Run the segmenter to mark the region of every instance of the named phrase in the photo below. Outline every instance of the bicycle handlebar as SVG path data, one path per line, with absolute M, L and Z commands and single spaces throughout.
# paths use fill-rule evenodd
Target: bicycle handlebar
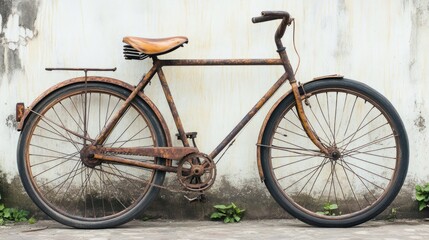
M 290 14 L 288 12 L 282 11 L 262 11 L 261 14 L 262 16 L 257 17 L 253 17 L 252 20 L 253 23 L 257 23 L 269 21 L 279 19 L 285 19 L 288 24 L 290 18 Z
M 269 21 L 278 19 L 282 19 L 282 21 L 277 30 L 275 34 L 275 40 L 278 50 L 284 50 L 284 48 L 281 42 L 281 38 L 282 38 L 285 32 L 287 25 L 289 25 L 293 19 L 294 18 L 291 18 L 289 13 L 284 11 L 262 11 L 261 14 L 262 16 L 257 17 L 253 17 L 252 20 L 253 23 L 257 23 Z

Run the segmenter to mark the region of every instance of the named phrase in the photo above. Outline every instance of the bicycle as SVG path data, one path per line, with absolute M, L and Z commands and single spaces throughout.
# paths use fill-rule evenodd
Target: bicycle
M 320 77 L 303 84 L 298 83 L 281 40 L 287 27 L 295 21 L 286 11 L 265 11 L 258 17 L 252 18 L 253 23 L 281 20 L 274 37 L 280 59 L 204 59 L 160 60 L 158 56 L 171 52 L 187 43 L 187 37 L 175 37 L 160 39 L 125 37 L 124 55 L 126 59 L 140 60 L 151 57 L 154 65 L 135 87 L 116 79 L 86 76 L 89 71 L 114 71 L 115 69 L 63 68 L 49 68 L 45 70 L 68 70 L 83 71 L 85 76 L 64 81 L 52 87 L 42 94 L 26 109 L 22 103 L 17 104 L 18 129 L 21 133 L 18 145 L 17 161 L 20 175 L 25 189 L 35 204 L 49 216 L 60 223 L 77 228 L 101 228 L 114 227 L 130 221 L 149 206 L 154 200 L 162 186 L 166 172 L 175 173 L 183 191 L 201 194 L 212 186 L 216 177 L 216 164 L 214 160 L 267 101 L 288 80 L 292 88 L 274 104 L 263 122 L 257 143 L 257 158 L 260 177 L 277 203 L 293 216 L 309 224 L 324 227 L 351 227 L 373 218 L 383 211 L 394 199 L 402 186 L 407 172 L 409 152 L 407 134 L 399 115 L 386 98 L 365 84 L 336 75 Z M 209 154 L 201 153 L 195 145 L 195 133 L 187 133 L 184 129 L 162 69 L 167 66 L 191 66 L 215 65 L 283 65 L 285 72 L 216 148 Z M 158 76 L 177 128 L 183 147 L 173 147 L 169 130 L 161 113 L 143 91 L 156 73 Z

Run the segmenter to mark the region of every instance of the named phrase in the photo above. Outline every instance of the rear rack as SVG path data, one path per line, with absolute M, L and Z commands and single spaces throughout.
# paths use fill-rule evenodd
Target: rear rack
M 123 52 L 124 56 L 126 60 L 141 60 L 145 59 L 150 56 L 143 53 L 142 53 L 137 50 L 130 45 L 124 45 Z

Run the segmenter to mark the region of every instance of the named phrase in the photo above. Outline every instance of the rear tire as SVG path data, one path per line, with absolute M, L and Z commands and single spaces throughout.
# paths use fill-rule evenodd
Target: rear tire
M 115 85 L 97 82 L 89 82 L 86 87 L 84 83 L 73 84 L 57 90 L 46 97 L 35 106 L 27 119 L 18 143 L 17 159 L 19 172 L 25 189 L 30 197 L 40 209 L 53 219 L 63 224 L 77 228 L 108 228 L 118 226 L 131 220 L 148 207 L 158 194 L 160 188 L 153 185 L 162 185 L 164 180 L 165 172 L 106 162 L 94 162 L 93 165 L 83 162 L 80 151 L 89 142 L 78 135 L 83 136 L 86 128 L 90 139 L 95 139 L 106 124 L 129 95 L 130 91 Z M 104 143 L 106 147 L 167 146 L 167 141 L 161 123 L 146 102 L 137 96 Z M 122 156 L 121 157 L 165 165 L 165 159 L 139 156 Z
M 301 95 L 306 94 L 309 105 L 303 103 L 306 115 L 313 130 L 332 154 L 328 156 L 320 152 L 306 135 L 298 118 L 293 94 L 288 95 L 273 112 L 264 130 L 261 145 L 261 163 L 267 188 L 278 204 L 293 216 L 309 224 L 322 227 L 350 227 L 372 219 L 386 209 L 399 192 L 407 173 L 409 153 L 407 134 L 399 115 L 389 101 L 383 96 L 365 84 L 347 79 L 326 79 L 305 84 L 305 92 L 300 88 Z

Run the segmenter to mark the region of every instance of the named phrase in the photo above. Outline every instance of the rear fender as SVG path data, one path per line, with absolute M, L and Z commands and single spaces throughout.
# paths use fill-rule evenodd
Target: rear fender
M 45 91 L 34 100 L 29 107 L 25 108 L 21 118 L 18 123 L 17 130 L 21 131 L 25 125 L 27 117 L 28 117 L 34 107 L 44 98 L 56 91 L 67 86 L 83 82 L 85 82 L 85 77 L 79 77 L 66 80 L 55 85 Z M 162 115 L 155 105 L 143 92 L 139 92 L 138 95 L 151 109 L 155 113 L 165 132 L 165 138 L 166 136 L 168 146 L 172 146 L 171 138 L 169 130 L 167 125 Z M 87 76 L 87 82 L 100 82 L 118 86 L 128 90 L 133 91 L 135 87 L 129 84 L 117 79 L 107 77 L 91 76 Z

